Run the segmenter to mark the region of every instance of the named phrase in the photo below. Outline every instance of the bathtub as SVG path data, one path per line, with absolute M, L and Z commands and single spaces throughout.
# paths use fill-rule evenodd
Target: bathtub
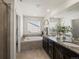
M 40 41 L 44 39 L 40 36 L 35 36 L 33 37 L 25 37 L 25 40 L 24 38 L 23 42 L 34 41 Z
M 42 40 L 43 40 L 41 36 L 39 37 L 25 37 L 25 38 L 21 43 L 21 51 L 25 51 L 31 49 L 37 49 L 42 48 Z

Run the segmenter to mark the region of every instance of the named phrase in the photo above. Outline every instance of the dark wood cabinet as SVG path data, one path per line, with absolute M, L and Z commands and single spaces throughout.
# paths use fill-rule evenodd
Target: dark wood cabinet
M 49 55 L 51 59 L 53 59 L 53 51 L 54 53 L 53 47 L 53 43 L 50 39 L 49 42 Z
M 43 47 L 46 52 L 50 57 L 52 59 L 53 59 L 53 42 L 47 38 L 43 37 Z
M 43 47 L 44 49 L 50 57 L 52 59 L 79 59 L 79 54 L 78 54 L 75 52 L 61 45 L 56 42 L 55 42 L 52 40 L 46 37 L 43 37 Z
M 43 40 L 43 47 L 47 53 L 48 55 L 49 53 L 49 40 L 48 39 L 44 37 Z
M 78 54 L 71 50 L 64 47 L 63 46 L 63 51 L 64 59 L 79 59 L 79 54 Z
M 58 44 L 54 44 L 54 59 L 64 59 L 64 56 L 62 52 L 63 50 Z

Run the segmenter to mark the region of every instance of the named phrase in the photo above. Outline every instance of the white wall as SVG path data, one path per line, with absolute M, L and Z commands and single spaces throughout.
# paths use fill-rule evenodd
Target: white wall
M 21 39 L 23 36 L 23 16 L 21 14 L 21 24 L 20 22 L 21 26 L 20 24 L 21 34 Z
M 23 8 L 17 7 L 21 5 L 17 2 L 15 8 L 16 8 L 16 12 L 18 16 L 19 14 L 20 18 L 20 35 L 21 39 L 23 35 L 23 13 L 21 9 Z
M 23 14 L 21 10 L 21 8 L 16 7 L 20 4 L 18 3 L 17 2 L 15 6 L 16 10 L 16 14 L 20 16 L 19 23 L 20 21 L 20 31 L 18 43 L 18 52 L 22 51 L 21 50 L 21 40 L 23 36 Z

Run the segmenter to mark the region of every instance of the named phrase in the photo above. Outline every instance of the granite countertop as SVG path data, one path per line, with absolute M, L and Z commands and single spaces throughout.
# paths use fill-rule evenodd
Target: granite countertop
M 67 42 L 57 41 L 56 37 L 50 36 L 45 36 L 48 38 L 52 40 L 60 45 L 65 47 L 65 48 L 69 49 L 74 52 L 78 54 L 79 54 L 79 45 L 72 43 Z

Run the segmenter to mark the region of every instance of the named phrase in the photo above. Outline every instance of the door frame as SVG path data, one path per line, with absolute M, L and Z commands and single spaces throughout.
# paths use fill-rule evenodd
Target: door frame
M 10 59 L 16 59 L 16 15 L 15 4 L 16 0 L 11 0 L 10 9 Z

